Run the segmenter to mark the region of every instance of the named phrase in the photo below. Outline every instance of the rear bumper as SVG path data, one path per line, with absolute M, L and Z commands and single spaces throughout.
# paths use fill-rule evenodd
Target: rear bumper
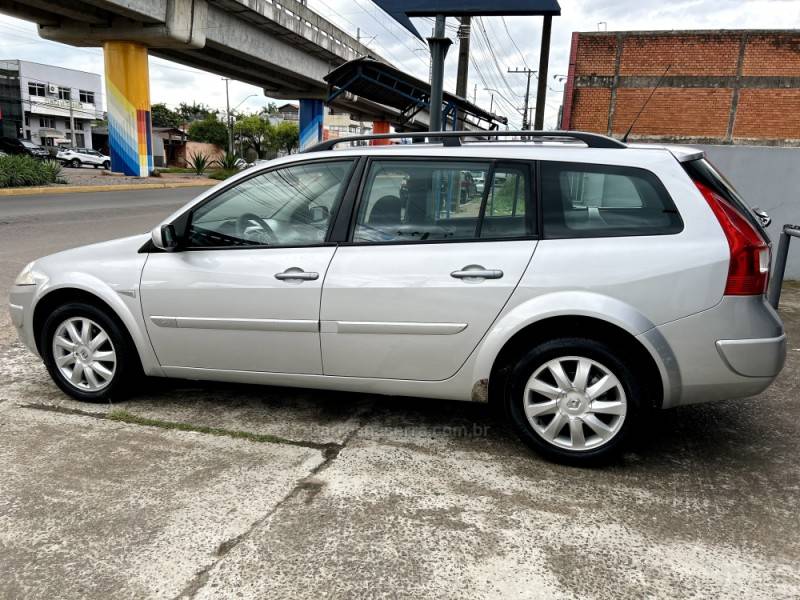
M 757 395 L 766 389 L 782 369 L 786 356 L 786 338 L 782 323 L 776 312 L 762 296 L 744 297 L 725 296 L 718 305 L 700 313 L 662 325 L 641 335 L 655 347 L 666 348 L 669 352 L 662 352 L 663 372 L 667 373 L 669 394 L 664 397 L 662 407 L 668 407 Z

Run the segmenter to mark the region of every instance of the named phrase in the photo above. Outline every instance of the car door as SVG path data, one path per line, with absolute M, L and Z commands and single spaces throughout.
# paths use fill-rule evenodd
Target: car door
M 455 374 L 481 339 L 513 292 L 536 248 L 536 221 L 532 207 L 531 168 L 528 163 L 500 163 L 487 160 L 445 160 L 426 158 L 422 160 L 380 158 L 369 160 L 348 243 L 342 244 L 331 262 L 323 289 L 320 328 L 324 375 L 419 380 L 443 380 Z
M 162 366 L 222 370 L 317 374 L 322 373 L 318 326 L 321 287 L 336 245 L 326 242 L 330 224 L 346 187 L 354 164 L 351 160 L 318 160 L 271 169 L 241 180 L 191 210 L 185 226 L 185 247 L 181 251 L 151 253 L 144 268 L 141 283 L 141 298 L 148 334 Z

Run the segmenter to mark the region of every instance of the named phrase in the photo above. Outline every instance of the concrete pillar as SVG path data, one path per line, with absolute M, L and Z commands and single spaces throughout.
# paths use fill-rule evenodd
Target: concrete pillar
M 109 143 L 112 171 L 134 176 L 148 176 L 153 167 L 149 81 L 148 54 L 146 46 L 131 42 L 110 41 L 103 44 L 104 51 L 109 133 Z
M 372 134 L 386 134 L 390 133 L 390 125 L 389 121 L 373 121 Z M 369 143 L 372 145 L 387 145 L 391 144 L 391 140 L 387 139 L 381 139 L 377 140 L 373 140 Z
M 311 99 L 300 99 L 299 104 L 299 142 L 301 151 L 306 148 L 322 141 L 323 137 L 324 105 L 323 100 Z

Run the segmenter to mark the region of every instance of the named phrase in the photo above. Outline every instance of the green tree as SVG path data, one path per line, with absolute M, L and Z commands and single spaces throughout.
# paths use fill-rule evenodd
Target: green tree
M 153 127 L 179 127 L 183 121 L 181 115 L 176 111 L 171 110 L 165 103 L 158 103 L 151 105 L 151 119 Z
M 273 128 L 268 120 L 263 119 L 257 115 L 251 115 L 238 119 L 234 126 L 234 130 L 242 142 L 243 150 L 248 147 L 252 148 L 260 158 L 264 156 L 268 150 L 275 148 Z
M 195 121 L 190 124 L 188 132 L 188 136 L 191 141 L 205 142 L 215 144 L 221 147 L 226 148 L 228 144 L 228 131 L 226 125 L 217 119 L 216 115 L 210 115 L 204 119 Z
M 207 119 L 211 116 L 216 116 L 216 111 L 214 111 L 209 107 L 201 103 L 199 104 L 193 102 L 192 104 L 180 103 L 177 110 L 182 122 L 190 122 Z
M 274 145 L 276 149 L 285 151 L 289 154 L 293 152 L 295 148 L 299 145 L 299 129 L 298 124 L 288 121 L 282 121 L 273 127 Z

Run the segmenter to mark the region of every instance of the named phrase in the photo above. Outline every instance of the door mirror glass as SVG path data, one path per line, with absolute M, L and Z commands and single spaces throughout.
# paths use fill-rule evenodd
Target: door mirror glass
M 327 206 L 314 206 L 310 208 L 310 219 L 312 223 L 327 222 L 329 218 L 330 212 Z
M 153 229 L 151 233 L 151 238 L 154 246 L 159 249 L 165 251 L 175 251 L 178 247 L 178 241 L 174 226 L 171 224 L 166 224 Z

